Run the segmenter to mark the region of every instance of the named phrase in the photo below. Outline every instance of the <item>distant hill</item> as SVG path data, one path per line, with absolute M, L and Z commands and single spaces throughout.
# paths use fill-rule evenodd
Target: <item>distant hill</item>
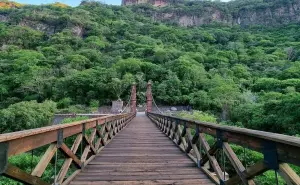
M 23 6 L 22 4 L 18 3 L 5 0 L 1 0 L 0 3 L 0 8 L 3 8 L 1 9 L 6 8 L 19 8 Z

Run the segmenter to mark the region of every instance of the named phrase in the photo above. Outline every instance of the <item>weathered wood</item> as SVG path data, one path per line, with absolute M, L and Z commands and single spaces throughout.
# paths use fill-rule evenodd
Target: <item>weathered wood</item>
M 73 160 L 72 158 L 68 158 L 64 161 L 63 165 L 60 170 L 58 174 L 57 181 L 57 183 L 61 184 L 63 181 L 68 171 Z M 71 150 L 75 155 L 77 151 L 82 140 L 82 134 L 78 134 L 71 148 Z
M 278 156 L 279 160 L 284 162 L 289 163 L 300 166 L 300 138 L 285 135 L 266 132 L 248 129 L 228 126 L 220 125 L 218 124 L 208 123 L 183 119 L 178 118 L 170 116 L 163 115 L 152 113 L 148 113 L 148 115 L 162 117 L 166 119 L 172 119 L 177 120 L 182 123 L 183 122 L 187 122 L 190 128 L 194 128 L 199 127 L 203 133 L 211 135 L 215 137 L 217 130 L 221 130 L 224 138 L 227 142 L 237 144 L 259 152 L 263 152 L 263 145 L 265 141 L 269 141 L 276 142 Z
M 217 152 L 219 148 L 218 149 L 216 142 L 210 149 L 207 154 L 206 152 L 201 159 L 200 164 L 201 166 L 205 165 L 206 162 L 209 161 L 208 154 L 212 156 L 214 156 Z
M 245 176 L 247 179 L 251 179 L 258 175 L 263 173 L 267 171 L 268 169 L 267 165 L 262 161 L 261 161 L 247 168 L 245 172 L 244 171 Z M 224 185 L 235 185 L 241 183 L 241 180 L 239 176 L 237 175 L 233 177 L 232 177 L 224 183 L 226 184 Z
M 93 183 L 100 184 L 104 184 L 108 182 L 112 184 L 119 181 L 126 182 L 124 181 L 142 183 L 143 181 L 152 182 L 152 184 L 157 184 L 161 180 L 173 180 L 174 184 L 179 184 L 185 180 L 188 182 L 193 182 L 193 180 L 202 179 L 209 184 L 213 184 L 202 171 L 197 168 L 194 162 L 189 159 L 186 155 L 178 149 L 166 135 L 168 135 L 157 130 L 157 127 L 153 124 L 145 117 L 139 116 L 127 127 L 122 132 L 118 134 L 104 147 L 100 147 L 101 152 L 95 156 L 93 160 L 87 164 L 83 171 L 76 176 L 70 184 L 80 182 L 86 184 Z
M 11 156 L 26 152 L 57 141 L 57 131 L 62 129 L 64 134 L 64 138 L 81 133 L 82 129 L 81 128 L 83 123 L 86 123 L 86 129 L 95 128 L 96 126 L 96 122 L 98 119 L 98 124 L 100 125 L 104 124 L 105 120 L 110 120 L 108 121 L 119 119 L 125 117 L 134 116 L 131 114 L 123 114 L 125 115 L 108 116 L 97 118 L 87 120 L 78 122 L 75 122 L 71 124 L 58 125 L 52 126 L 36 129 L 5 134 L 0 135 L 0 142 L 7 142 L 9 145 L 8 156 Z
M 194 154 L 195 153 L 197 160 L 197 165 L 200 165 L 200 159 L 201 161 L 199 150 L 196 145 L 197 144 L 193 144 L 193 136 L 192 136 L 190 128 L 187 128 L 186 133 L 187 131 L 187 136 L 189 140 L 189 142 L 188 143 L 190 147 L 189 146 L 186 150 L 187 153 L 191 152 L 188 150 L 190 149 L 188 148 L 193 149 Z M 198 134 L 198 138 L 199 140 L 199 136 Z
M 288 185 L 299 185 L 300 183 L 300 178 L 288 164 L 284 163 L 283 163 L 279 165 L 279 171 L 278 171 L 280 175 L 281 175 Z
M 51 185 L 43 181 L 38 177 L 33 176 L 28 174 L 20 169 L 10 164 L 8 164 L 8 166 L 6 170 L 3 175 L 10 178 L 26 184 L 35 185 Z
M 71 161 L 75 163 L 74 164 L 78 167 L 76 168 L 81 168 L 82 165 L 81 162 L 73 152 L 63 143 L 59 149 L 67 156 L 65 157 L 72 158 L 73 161 Z
M 199 136 L 200 140 L 203 145 L 203 147 L 211 164 L 219 179 L 223 179 L 224 178 L 223 175 L 222 171 L 215 157 L 215 156 L 210 155 L 209 153 L 210 147 L 205 138 L 205 135 L 202 133 L 200 133 Z
M 80 170 L 76 170 L 75 172 L 62 183 L 62 185 L 69 185 L 72 180 L 82 171 Z
M 250 180 L 246 179 L 245 174 L 246 169 L 245 168 L 236 155 L 230 146 L 227 142 L 223 142 L 223 149 L 226 155 L 235 169 L 237 173 L 237 174 L 240 178 L 243 183 L 243 184 L 248 185 L 253 185 L 255 184 L 253 180 Z
M 91 146 L 87 145 L 84 150 L 81 156 L 80 162 L 81 161 L 83 163 L 85 163 L 91 148 Z
M 90 140 L 92 139 L 88 138 L 85 134 L 84 139 L 85 141 L 89 146 L 91 150 L 95 155 L 97 152 Z
M 211 180 L 203 179 L 192 179 L 188 180 L 186 179 L 184 180 L 157 180 L 153 181 L 149 180 L 137 181 L 103 181 L 102 180 L 101 185 L 154 185 L 152 184 L 161 185 L 167 185 L 165 184 L 172 185 L 180 185 L 184 184 L 193 185 L 200 185 L 198 184 L 205 185 L 212 185 L 214 184 L 209 181 Z M 70 185 L 83 185 L 81 184 L 88 185 L 99 185 L 99 182 L 83 181 L 75 181 L 70 183 L 72 184 Z
M 52 158 L 57 150 L 56 144 L 51 144 L 48 148 L 47 150 L 35 168 L 32 172 L 31 174 L 32 176 L 41 177 L 49 163 Z

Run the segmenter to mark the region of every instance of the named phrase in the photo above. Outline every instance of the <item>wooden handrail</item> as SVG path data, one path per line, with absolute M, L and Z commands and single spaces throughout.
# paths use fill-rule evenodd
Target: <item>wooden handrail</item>
M 277 170 L 287 183 L 287 184 L 300 185 L 300 177 L 291 169 L 287 163 L 300 166 L 300 138 L 279 134 L 229 126 L 220 125 L 216 124 L 190 120 L 181 118 L 154 113 L 148 113 L 148 117 L 167 135 L 184 151 L 197 163 L 198 167 L 202 169 L 218 184 L 225 184 L 230 185 L 242 183 L 245 184 L 254 184 L 253 178 L 256 176 L 261 174 L 268 170 Z M 265 156 L 262 162 L 255 164 L 247 169 L 244 167 L 228 143 L 238 145 L 261 153 Z M 218 150 L 223 150 L 232 165 L 236 171 L 236 176 L 232 177 L 229 179 L 223 175 L 225 170 L 222 171 L 221 167 L 216 159 L 216 154 Z M 217 139 L 212 147 L 207 142 L 204 134 L 212 136 Z M 208 162 L 215 173 L 210 172 L 204 165 Z M 201 148 L 199 152 L 199 144 L 203 147 L 204 155 L 202 153 Z M 190 129 L 195 129 L 195 133 L 193 137 Z M 193 149 L 194 155 L 190 154 Z
M 60 184 L 64 182 L 69 182 L 75 175 L 71 175 L 69 179 L 64 179 L 70 167 L 71 163 L 74 163 L 79 170 L 84 168 L 86 162 L 91 160 L 98 153 L 103 149 L 105 145 L 109 143 L 118 132 L 119 132 L 135 117 L 135 113 L 131 113 L 127 114 L 112 115 L 95 118 L 61 125 L 57 125 L 11 133 L 3 134 L 0 135 L 0 174 L 27 184 L 51 184 L 41 180 L 41 177 L 50 161 L 58 149 L 63 153 L 66 159 L 57 177 L 56 182 Z M 30 151 L 49 144 L 50 145 L 39 163 L 33 171 L 32 174 L 28 174 L 20 169 L 8 163 L 8 157 Z M 72 148 L 70 148 L 64 143 L 64 139 L 74 135 L 78 135 L 74 142 Z M 84 150 L 81 154 L 81 159 L 77 158 L 76 153 L 80 144 Z M 91 130 L 90 136 L 86 135 L 86 130 Z M 77 170 L 74 174 L 78 173 Z

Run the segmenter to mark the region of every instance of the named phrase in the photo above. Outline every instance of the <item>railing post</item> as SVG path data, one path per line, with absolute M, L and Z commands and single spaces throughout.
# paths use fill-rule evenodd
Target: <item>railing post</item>
M 130 101 L 131 105 L 131 111 L 132 113 L 136 113 L 136 84 L 134 84 L 132 85 L 131 98 L 131 103 Z
M 147 85 L 147 94 L 146 92 L 147 100 L 147 112 L 152 112 L 152 83 L 149 81 Z

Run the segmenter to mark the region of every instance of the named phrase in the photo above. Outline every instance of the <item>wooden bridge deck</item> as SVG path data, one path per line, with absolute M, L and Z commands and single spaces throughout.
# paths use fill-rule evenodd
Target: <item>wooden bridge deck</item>
M 165 135 L 144 115 L 140 115 L 133 119 L 131 123 L 110 142 L 86 167 L 85 169 L 76 176 L 70 184 L 73 185 L 83 185 L 124 184 L 128 185 L 143 184 L 198 184 L 213 185 L 212 181 L 200 170 L 196 167 L 195 163 L 191 160 Z

